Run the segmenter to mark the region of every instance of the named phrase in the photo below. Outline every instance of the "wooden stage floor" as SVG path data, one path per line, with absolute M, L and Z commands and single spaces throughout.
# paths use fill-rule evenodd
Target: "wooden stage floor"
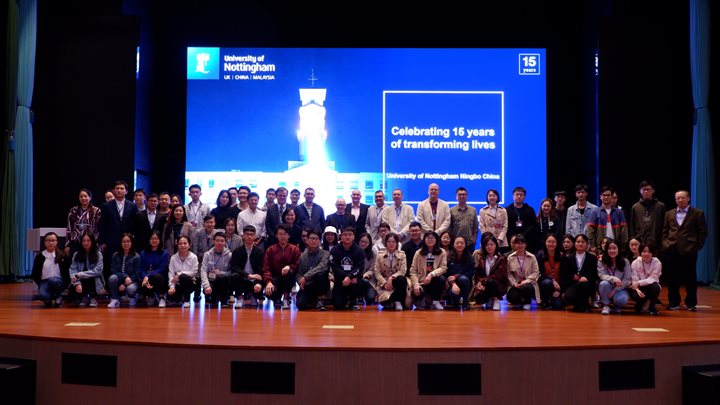
M 617 348 L 720 343 L 720 291 L 700 287 L 698 312 L 661 310 L 661 316 L 636 315 L 629 304 L 620 315 L 601 316 L 598 309 L 591 313 L 541 310 L 534 307 L 531 311 L 511 310 L 503 303 L 502 311 L 487 311 L 475 308 L 468 311 L 382 311 L 375 306 L 362 308 L 358 311 L 320 311 L 274 310 L 271 303 L 257 309 L 206 308 L 198 303 L 187 310 L 179 307 L 153 308 L 124 306 L 118 309 L 107 309 L 103 300 L 96 309 L 69 305 L 56 309 L 47 309 L 38 301 L 32 301 L 33 283 L 0 284 L 0 337 L 31 337 L 38 340 L 159 346 L 309 350 L 353 350 L 357 351 L 452 350 L 489 351 L 515 349 L 539 350 L 548 349 Z M 664 290 L 660 298 L 667 303 L 667 294 Z

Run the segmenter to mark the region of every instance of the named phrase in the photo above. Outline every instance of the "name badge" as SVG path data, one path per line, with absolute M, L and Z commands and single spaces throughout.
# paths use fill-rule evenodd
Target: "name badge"
M 342 267 L 344 271 L 348 272 L 352 270 L 352 265 L 348 264 L 343 264 Z
M 517 220 L 516 223 L 516 227 L 520 228 L 521 227 L 523 226 L 523 222 L 521 220 Z
M 552 227 L 554 224 L 554 222 L 553 221 L 549 221 L 548 224 L 548 226 Z

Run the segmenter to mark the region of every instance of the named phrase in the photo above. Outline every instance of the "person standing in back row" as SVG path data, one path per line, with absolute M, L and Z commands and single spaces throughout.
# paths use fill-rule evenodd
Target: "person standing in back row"
M 666 212 L 662 236 L 662 248 L 667 257 L 668 291 L 668 310 L 679 309 L 681 299 L 680 292 L 680 284 L 684 282 L 686 289 L 685 305 L 688 311 L 696 311 L 697 299 L 697 277 L 696 273 L 697 253 L 703 248 L 707 234 L 707 225 L 703 210 L 690 206 L 690 194 L 685 189 L 675 192 L 675 199 L 677 207 Z

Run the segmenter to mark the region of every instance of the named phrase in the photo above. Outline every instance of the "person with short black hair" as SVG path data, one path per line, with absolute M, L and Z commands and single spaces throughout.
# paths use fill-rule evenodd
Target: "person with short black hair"
M 526 191 L 524 187 L 518 186 L 513 189 L 513 203 L 509 204 L 505 207 L 508 217 L 508 226 L 507 237 L 510 238 L 515 235 L 522 234 L 529 250 L 536 251 L 539 249 L 537 240 L 538 228 L 536 218 L 536 214 L 533 208 L 525 202 Z
M 365 230 L 370 234 L 374 244 L 381 240 L 381 243 L 384 239 L 378 235 L 378 228 L 381 223 L 383 223 L 382 218 L 383 210 L 388 207 L 385 203 L 385 196 L 383 190 L 377 190 L 374 194 L 375 205 L 369 207 L 367 211 L 366 217 Z
M 469 295 L 472 285 L 472 280 L 475 270 L 474 261 L 471 254 L 467 248 L 467 242 L 464 236 L 458 236 L 454 238 L 452 246 L 449 252 L 447 261 L 448 269 L 446 275 L 446 279 L 449 284 L 446 295 L 448 305 L 455 308 L 470 309 L 469 300 Z
M 646 244 L 641 244 L 639 248 L 640 256 L 631 263 L 632 275 L 632 283 L 629 291 L 631 296 L 635 303 L 635 312 L 639 313 L 646 309 L 650 315 L 659 315 L 656 306 L 656 300 L 661 292 L 660 279 L 662 272 L 662 264 L 658 258 L 654 257 L 656 250 L 654 243 L 650 242 Z
M 660 245 L 662 238 L 662 231 L 664 223 L 665 212 L 667 211 L 665 204 L 654 197 L 655 191 L 654 185 L 652 181 L 644 180 L 639 184 L 639 190 L 641 197 L 639 201 L 633 204 L 629 217 L 629 233 L 631 238 L 635 238 L 641 243 L 647 243 L 651 242 L 656 246 Z
M 62 298 L 61 294 L 67 287 L 70 281 L 69 269 L 71 264 L 69 259 L 62 250 L 58 249 L 58 237 L 56 233 L 52 232 L 48 232 L 44 237 L 43 242 L 45 249 L 35 257 L 32 268 L 31 277 L 38 287 L 38 297 L 44 304 L 45 308 L 62 306 Z
M 275 309 L 290 309 L 291 301 L 291 290 L 295 283 L 295 276 L 298 266 L 301 253 L 298 247 L 289 243 L 290 229 L 286 224 L 279 224 L 276 233 L 277 243 L 269 247 L 265 253 L 263 265 L 263 280 L 265 284 L 265 294 L 269 299 L 273 300 Z
M 114 200 L 108 202 L 103 206 L 100 218 L 99 231 L 99 238 L 97 242 L 105 260 L 104 268 L 107 273 L 105 276 L 109 276 L 111 255 L 120 249 L 120 240 L 123 234 L 132 232 L 132 228 L 137 209 L 134 203 L 125 198 L 128 188 L 127 183 L 121 179 L 115 182 L 113 190 Z
M 575 204 L 568 208 L 566 216 L 565 227 L 565 232 L 574 237 L 580 234 L 585 234 L 587 231 L 587 224 L 590 222 L 593 212 L 598 207 L 591 203 L 587 200 L 588 192 L 588 186 L 584 184 L 578 184 L 575 188 L 575 194 L 577 201 Z
M 185 207 L 188 218 L 188 220 L 196 230 L 202 228 L 203 224 L 203 219 L 209 214 L 210 210 L 209 205 L 203 203 L 200 199 L 202 192 L 201 187 L 197 184 L 192 184 L 188 190 L 188 196 L 192 199 Z
M 224 308 L 228 306 L 228 298 L 232 291 L 232 286 L 238 283 L 231 281 L 235 277 L 240 277 L 235 273 L 231 273 L 230 266 L 232 254 L 226 246 L 226 235 L 222 232 L 216 232 L 213 237 L 213 248 L 207 251 L 203 256 L 202 263 L 200 267 L 200 280 L 207 304 L 214 306 L 218 303 Z M 208 304 L 208 298 L 211 298 Z
M 479 227 L 479 223 L 477 210 L 472 206 L 467 204 L 468 196 L 468 191 L 463 187 L 458 187 L 456 191 L 456 197 L 458 204 L 450 208 L 450 212 L 451 220 L 449 230 L 454 237 L 462 236 L 465 238 L 468 249 L 468 253 L 471 255 L 476 244 Z
M 256 231 L 253 225 L 246 225 L 242 231 L 242 238 L 243 244 L 236 248 L 232 253 L 230 268 L 231 272 L 240 276 L 230 279 L 235 283 L 232 287 L 236 295 L 235 308 L 244 308 L 245 297 L 250 298 L 250 306 L 257 307 L 259 301 L 263 300 L 263 268 L 264 252 L 254 244 Z
M 355 303 L 357 298 L 362 296 L 362 284 L 361 280 L 365 266 L 365 255 L 363 251 L 354 241 L 354 234 L 355 230 L 352 226 L 342 229 L 340 237 L 341 243 L 334 247 L 330 252 L 330 265 L 333 273 L 334 285 L 332 292 L 333 306 L 335 310 L 348 309 L 360 309 Z
M 598 256 L 604 254 L 601 244 L 605 237 L 614 239 L 623 250 L 629 240 L 628 229 L 624 214 L 622 210 L 612 205 L 613 189 L 608 186 L 603 186 L 600 191 L 602 205 L 594 210 L 587 225 L 587 229 L 591 252 L 596 253 Z
M 301 227 L 310 227 L 316 231 L 321 232 L 325 228 L 326 224 L 325 216 L 323 207 L 315 203 L 314 204 L 315 192 L 313 188 L 309 187 L 305 189 L 305 202 L 296 208 L 296 212 L 298 215 L 297 221 Z
M 321 310 L 325 309 L 322 301 L 317 298 L 326 294 L 330 288 L 329 271 L 329 265 L 330 253 L 320 248 L 320 234 L 314 230 L 310 229 L 307 232 L 307 239 L 306 243 L 307 247 L 303 252 L 300 257 L 296 278 L 299 288 L 296 297 L 296 306 L 298 310 L 303 310 L 315 308 Z
M 145 191 L 141 188 L 139 188 L 133 191 L 133 201 L 135 204 L 137 208 L 138 212 L 146 210 L 145 209 L 145 201 L 146 195 Z
M 250 192 L 245 199 L 247 207 L 240 212 L 237 217 L 237 227 L 243 229 L 247 225 L 251 225 L 255 227 L 256 231 L 256 239 L 255 244 L 264 250 L 266 235 L 265 226 L 267 213 L 258 208 L 259 200 L 259 195 L 254 192 Z

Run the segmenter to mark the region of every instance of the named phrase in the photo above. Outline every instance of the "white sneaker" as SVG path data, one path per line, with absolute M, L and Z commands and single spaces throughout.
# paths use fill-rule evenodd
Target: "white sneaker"
M 604 306 L 601 312 L 602 315 L 609 315 L 610 313 L 610 307 L 606 305 L 607 306 Z
M 394 309 L 397 311 L 402 311 L 403 309 L 403 305 L 399 302 L 396 301 L 394 304 Z
M 438 301 L 432 301 L 432 308 L 436 310 L 444 310 L 444 308 L 440 302 Z
M 130 298 L 129 299 L 129 306 L 133 307 L 136 306 L 137 302 L 137 297 L 132 297 Z
M 148 297 L 146 297 L 146 303 L 148 307 L 153 306 L 154 306 L 155 302 L 155 298 L 150 296 Z
M 290 309 L 291 305 L 290 306 L 290 301 L 289 299 L 285 299 L 282 301 L 282 305 L 281 308 L 284 309 Z
M 182 307 L 185 308 L 190 308 L 190 302 L 183 302 Z
M 120 306 L 120 302 L 116 299 L 111 299 L 111 300 L 107 306 L 109 308 L 119 308 Z M 91 305 L 92 307 L 92 304 Z
M 166 306 L 166 300 L 164 298 L 160 298 L 159 300 L 158 307 L 161 308 L 165 308 Z
M 238 309 L 242 309 L 244 306 L 244 299 L 236 299 L 234 303 L 234 308 Z
M 98 305 L 97 300 L 95 298 L 91 298 L 90 301 L 89 306 L 92 307 L 97 307 Z
M 492 298 L 493 303 L 492 306 L 492 310 L 495 311 L 500 311 L 501 309 L 501 305 L 500 300 L 496 298 Z
M 531 304 L 524 304 L 522 308 L 524 309 L 522 310 L 530 310 L 531 308 Z

